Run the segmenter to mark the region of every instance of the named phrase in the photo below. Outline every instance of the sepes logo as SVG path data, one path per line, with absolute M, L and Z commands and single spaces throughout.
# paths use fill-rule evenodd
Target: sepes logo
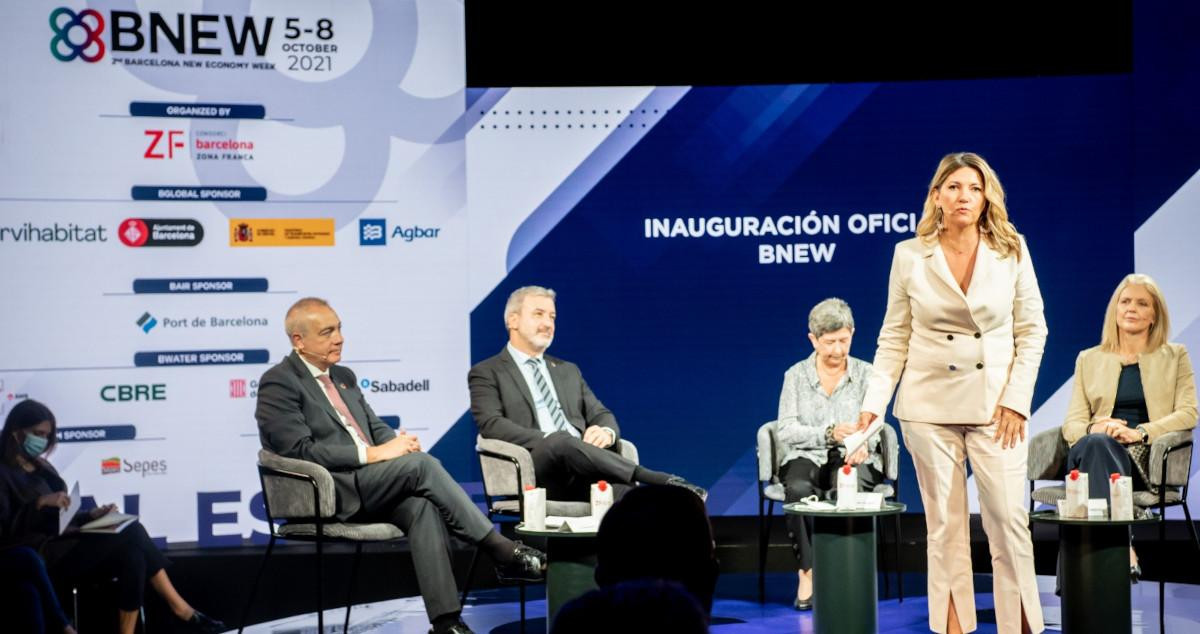
M 188 247 L 197 245 L 202 241 L 204 233 L 203 228 L 199 221 L 186 219 L 127 218 L 120 223 L 117 233 L 122 243 L 130 247 Z
M 137 473 L 144 477 L 154 475 L 165 475 L 167 471 L 167 459 L 134 460 L 136 461 L 124 460 L 118 457 L 111 457 L 101 460 L 101 475 L 128 473 Z
M 426 392 L 430 391 L 430 379 L 426 378 L 422 379 L 413 379 L 406 381 L 378 380 L 374 380 L 367 378 L 362 378 L 359 382 L 360 387 L 373 393 L 393 393 Z
M 78 13 L 68 8 L 60 7 L 51 12 L 48 20 L 54 35 L 50 43 L 51 54 L 57 59 L 64 62 L 71 61 L 78 57 L 89 63 L 94 63 L 103 58 L 106 49 L 101 37 L 105 27 L 105 21 L 100 13 L 92 9 L 86 9 Z
M 359 223 L 360 239 L 360 246 L 375 246 L 386 245 L 387 240 L 386 231 L 386 220 L 373 218 L 360 218 Z

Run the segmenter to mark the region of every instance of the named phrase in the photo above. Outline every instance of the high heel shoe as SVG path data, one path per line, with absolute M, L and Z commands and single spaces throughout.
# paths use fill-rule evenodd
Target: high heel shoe
M 1138 584 L 1142 573 L 1140 563 L 1130 566 L 1130 576 L 1131 584 Z

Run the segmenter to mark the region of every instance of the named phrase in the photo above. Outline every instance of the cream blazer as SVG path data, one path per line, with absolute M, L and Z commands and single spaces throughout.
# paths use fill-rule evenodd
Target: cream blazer
M 1182 344 L 1168 343 L 1151 352 L 1140 355 L 1138 364 L 1150 421 L 1141 426 L 1147 431 L 1149 443 L 1167 432 L 1193 429 L 1197 421 L 1197 399 L 1194 375 L 1187 350 Z M 1119 355 L 1103 351 L 1097 346 L 1081 352 L 1077 358 L 1072 396 L 1062 431 L 1065 440 L 1072 446 L 1087 433 L 1086 428 L 1095 418 L 1111 416 L 1122 366 Z
M 899 420 L 940 424 L 988 424 L 998 403 L 1029 418 L 1035 383 L 1048 331 L 1043 312 L 1043 302 L 1025 239 L 1021 237 L 1021 258 L 1000 256 L 981 240 L 970 286 L 965 295 L 954 280 L 940 245 L 913 238 L 896 245 L 890 274 L 887 309 L 879 337 L 872 376 L 862 409 L 881 417 L 899 381 L 893 412 Z

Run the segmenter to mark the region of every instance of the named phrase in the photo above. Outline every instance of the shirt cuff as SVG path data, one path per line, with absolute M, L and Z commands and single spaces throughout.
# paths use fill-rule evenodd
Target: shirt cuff
M 361 465 L 365 465 L 368 464 L 367 453 L 367 449 L 365 445 L 357 445 L 358 458 Z
M 609 446 L 615 445 L 616 437 L 616 432 L 612 428 L 604 427 L 600 427 L 609 433 L 610 437 L 610 441 Z

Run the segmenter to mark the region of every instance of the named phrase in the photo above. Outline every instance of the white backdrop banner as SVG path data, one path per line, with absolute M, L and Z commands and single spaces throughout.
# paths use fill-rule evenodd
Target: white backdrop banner
M 10 2 L 0 8 L 3 93 L 0 100 L 0 288 L 10 307 L 3 320 L 10 337 L 0 368 L 0 388 L 6 409 L 25 396 L 43 401 L 57 414 L 61 443 L 52 459 L 68 481 L 79 480 L 85 496 L 139 513 L 153 536 L 212 545 L 238 543 L 253 531 L 264 531 L 254 462 L 259 443 L 253 417 L 257 378 L 290 350 L 281 320 L 288 305 L 307 294 L 328 298 L 345 323 L 346 359 L 377 412 L 432 445 L 465 410 L 468 345 L 464 156 L 463 6 L 453 0 L 300 2 L 258 0 L 251 2 Z

